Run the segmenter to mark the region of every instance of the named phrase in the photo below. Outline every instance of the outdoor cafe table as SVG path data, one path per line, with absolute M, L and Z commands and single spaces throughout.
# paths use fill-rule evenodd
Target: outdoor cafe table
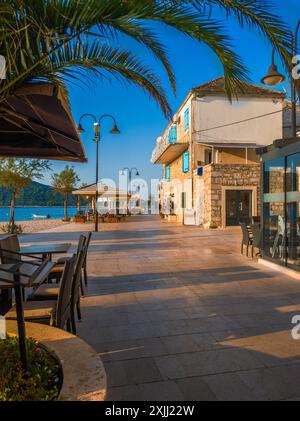
M 21 359 L 24 370 L 28 371 L 28 359 L 26 343 L 26 337 L 23 305 L 22 288 L 28 288 L 37 287 L 45 281 L 55 265 L 55 263 L 50 262 L 49 258 L 45 260 L 35 261 L 25 261 L 17 260 L 13 263 L 3 264 L 0 265 L 0 289 L 6 290 L 14 288 L 15 295 L 17 319 L 19 338 L 19 342 Z
M 42 255 L 44 259 L 45 258 L 49 257 L 51 261 L 52 259 L 52 255 L 59 254 L 66 254 L 70 248 L 71 247 L 71 243 L 63 243 L 59 244 L 55 243 L 57 244 L 35 244 L 27 246 L 23 246 L 21 245 L 20 253 L 26 256 L 27 255 Z

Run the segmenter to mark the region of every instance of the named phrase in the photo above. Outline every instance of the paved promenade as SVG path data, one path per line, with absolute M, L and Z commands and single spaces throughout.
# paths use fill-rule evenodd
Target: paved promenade
M 209 230 L 166 223 L 155 217 L 134 217 L 125 223 L 100 225 L 101 232 L 93 236 L 88 261 L 89 285 L 82 301 L 83 313 L 83 322 L 78 325 L 79 335 L 98 351 L 106 367 L 109 388 L 108 400 L 287 400 L 300 398 L 300 341 L 291 339 L 292 316 L 300 313 L 300 282 L 259 265 L 256 261 L 240 256 L 240 229 Z M 93 227 L 71 224 L 34 236 L 25 236 L 23 241 L 72 241 L 74 248 L 80 232 Z

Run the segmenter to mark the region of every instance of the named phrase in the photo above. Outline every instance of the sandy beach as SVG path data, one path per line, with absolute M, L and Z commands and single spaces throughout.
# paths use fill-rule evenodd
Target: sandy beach
M 16 222 L 17 224 L 22 226 L 23 230 L 23 233 L 29 233 L 42 232 L 59 226 L 66 225 L 70 224 L 70 222 L 64 222 L 60 219 L 48 219 L 46 220 L 40 220 L 24 221 L 20 221 Z M 5 225 L 8 223 L 1 223 L 0 226 L 0 230 L 1 235 L 3 233 L 1 229 L 3 225 Z

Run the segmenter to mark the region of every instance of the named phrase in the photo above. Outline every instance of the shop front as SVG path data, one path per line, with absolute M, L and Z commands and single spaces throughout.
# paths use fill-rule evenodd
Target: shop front
M 262 251 L 263 258 L 283 266 L 300 271 L 300 138 L 296 139 L 282 140 L 275 141 L 273 145 L 263 149 L 262 154 L 262 221 L 263 243 Z

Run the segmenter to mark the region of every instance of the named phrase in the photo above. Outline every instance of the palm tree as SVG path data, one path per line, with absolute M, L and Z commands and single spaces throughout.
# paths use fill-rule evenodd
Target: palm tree
M 223 65 L 227 95 L 230 99 L 237 87 L 242 88 L 241 81 L 248 80 L 248 72 L 241 60 L 232 50 L 229 37 L 225 35 L 223 25 L 211 17 L 216 7 L 224 9 L 228 17 L 232 15 L 237 18 L 241 26 L 247 25 L 260 31 L 278 51 L 286 66 L 290 57 L 290 39 L 288 27 L 274 14 L 268 1 L 222 0 L 53 0 L 0 0 L 0 53 L 7 59 L 7 78 L 0 86 L 0 101 L 6 98 L 26 82 L 46 80 L 66 88 L 69 82 L 87 81 L 84 75 L 103 77 L 110 75 L 132 82 L 147 91 L 156 100 L 167 117 L 171 117 L 171 110 L 159 78 L 131 52 L 110 44 L 110 39 L 117 39 L 118 34 L 125 34 L 146 46 L 161 63 L 166 71 L 174 92 L 176 88 L 175 77 L 164 46 L 159 39 L 158 26 L 164 24 L 194 39 L 205 43 L 215 52 Z
M 67 221 L 68 219 L 68 194 L 72 193 L 75 189 L 76 185 L 80 180 L 73 167 L 66 165 L 63 171 L 56 173 L 52 175 L 52 187 L 64 196 L 64 220 Z

